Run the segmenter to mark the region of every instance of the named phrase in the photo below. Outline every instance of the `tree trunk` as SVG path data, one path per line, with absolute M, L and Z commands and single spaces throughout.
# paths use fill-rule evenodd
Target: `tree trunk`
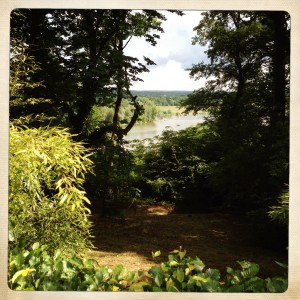
M 283 122 L 285 119 L 285 111 L 286 107 L 285 90 L 286 85 L 285 76 L 285 61 L 288 47 L 287 43 L 288 43 L 286 36 L 286 29 L 285 12 L 281 11 L 277 11 L 275 12 L 267 12 L 268 17 L 272 19 L 273 25 L 274 42 L 273 57 L 273 101 L 271 107 L 271 126 L 276 124 L 278 121 Z

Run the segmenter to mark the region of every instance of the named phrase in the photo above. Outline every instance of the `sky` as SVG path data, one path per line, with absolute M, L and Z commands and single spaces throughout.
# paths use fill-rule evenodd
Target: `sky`
M 198 24 L 201 17 L 201 11 L 185 11 L 185 16 L 180 16 L 166 11 L 164 14 L 167 19 L 162 25 L 165 32 L 160 34 L 160 38 L 155 47 L 151 45 L 141 38 L 133 38 L 127 46 L 125 50 L 126 55 L 137 57 L 143 61 L 143 56 L 148 57 L 157 64 L 154 66 L 148 66 L 150 72 L 140 74 L 140 78 L 145 81 L 134 83 L 131 89 L 136 90 L 183 90 L 192 91 L 204 86 L 205 80 L 203 79 L 196 81 L 189 76 L 189 71 L 186 71 L 187 68 L 191 68 L 193 64 L 199 63 L 207 58 L 204 53 L 205 49 L 199 45 L 192 45 L 192 37 L 196 34 L 193 28 Z

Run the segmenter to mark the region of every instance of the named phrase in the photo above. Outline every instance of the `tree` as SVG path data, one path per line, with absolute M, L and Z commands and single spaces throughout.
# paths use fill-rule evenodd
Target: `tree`
M 27 91 L 32 91 L 44 85 L 42 82 L 35 82 L 31 80 L 35 73 L 40 70 L 40 66 L 35 62 L 34 58 L 28 54 L 28 46 L 24 40 L 18 40 L 14 38 L 11 41 L 11 48 L 12 48 L 10 64 L 10 120 L 16 122 L 21 122 L 18 118 L 21 114 L 23 123 L 30 123 L 38 121 L 41 122 L 49 122 L 49 120 L 43 113 L 32 115 L 33 111 L 38 111 L 38 109 L 46 104 L 51 103 L 51 99 L 27 97 Z
M 216 125 L 222 149 L 222 156 L 216 158 L 211 180 L 221 197 L 227 198 L 227 205 L 238 204 L 245 207 L 245 203 L 251 207 L 266 205 L 265 202 L 274 201 L 288 180 L 288 142 L 287 109 L 288 99 L 284 93 L 288 84 L 288 56 L 289 16 L 284 13 L 253 12 L 214 11 L 203 13 L 203 18 L 195 28 L 197 34 L 193 42 L 208 47 L 207 55 L 211 62 L 194 65 L 190 70 L 190 74 L 195 78 L 205 77 L 209 80 L 205 87 L 194 92 L 183 103 L 187 111 L 198 112 L 201 108 L 210 112 L 210 122 Z
M 103 128 L 91 138 L 113 131 L 124 135 L 131 129 L 142 110 L 135 97 L 131 95 L 129 89 L 133 81 L 142 80 L 137 76 L 142 72 L 149 71 L 147 66 L 155 63 L 150 59 L 144 56 L 144 62 L 140 62 L 137 58 L 126 56 L 123 51 L 133 37 L 145 38 L 154 47 L 159 37 L 158 33 L 163 33 L 161 22 L 166 19 L 162 13 L 152 10 L 134 11 L 130 10 L 34 10 L 17 10 L 12 13 L 12 28 L 11 35 L 26 37 L 32 55 L 41 66 L 41 72 L 36 73 L 36 79 L 42 80 L 47 88 L 47 94 L 51 94 L 50 98 L 55 100 L 56 114 L 59 113 L 61 122 L 66 116 L 66 124 L 70 126 L 73 131 L 84 136 L 85 124 L 94 105 L 107 106 L 114 106 L 115 111 L 112 125 Z M 126 129 L 122 131 L 119 125 L 118 114 L 123 97 L 129 97 L 135 112 Z
M 100 183 L 105 188 L 101 201 L 111 198 L 114 181 L 120 172 L 118 163 L 125 153 L 122 143 L 123 137 L 129 132 L 143 112 L 143 108 L 136 96 L 131 94 L 130 89 L 132 82 L 141 80 L 138 74 L 149 71 L 147 66 L 155 63 L 145 56 L 142 62 L 136 58 L 125 55 L 124 50 L 133 37 L 145 38 L 150 45 L 155 46 L 163 30 L 161 24 L 165 19 L 163 14 L 154 10 L 135 11 L 131 10 L 76 10 L 72 9 L 64 10 L 15 10 L 12 15 L 12 36 L 25 36 L 32 55 L 41 66 L 41 70 L 35 74 L 35 81 L 42 80 L 53 100 L 52 111 L 48 110 L 49 114 L 57 117 L 56 121 L 61 125 L 70 127 L 73 133 L 77 133 L 76 139 L 85 139 L 96 148 L 94 160 L 98 160 L 95 166 L 102 166 L 97 172 L 99 178 L 105 178 L 105 181 Z M 114 107 L 112 123 L 104 123 L 101 119 L 92 131 L 88 123 L 94 106 L 105 107 Z M 133 109 L 133 113 L 127 124 L 121 124 L 120 113 L 121 104 L 126 97 Z M 98 186 L 94 186 L 91 190 L 96 190 Z
M 47 10 L 21 10 L 15 9 L 11 14 L 11 80 L 16 76 L 22 76 L 24 86 L 18 86 L 23 98 L 23 103 L 22 108 L 16 106 L 14 96 L 12 93 L 13 89 L 17 85 L 11 85 L 10 112 L 11 118 L 25 117 L 27 115 L 35 116 L 40 115 L 46 116 L 51 119 L 52 124 L 57 123 L 62 119 L 62 114 L 59 104 L 59 97 L 64 89 L 62 88 L 64 80 L 61 70 L 54 51 L 54 36 L 55 32 L 48 27 Z M 15 68 L 22 68 L 26 66 L 29 68 L 25 69 L 28 74 L 15 73 Z M 34 107 L 26 99 L 36 99 Z M 23 57 L 26 56 L 25 60 L 21 58 L 19 49 L 21 48 Z M 46 101 L 40 101 L 37 104 L 37 99 L 49 99 Z M 35 127 L 44 123 L 35 122 Z

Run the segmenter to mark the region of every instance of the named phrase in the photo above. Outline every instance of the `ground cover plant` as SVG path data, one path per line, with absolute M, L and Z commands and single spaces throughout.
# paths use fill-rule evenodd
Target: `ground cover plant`
M 47 247 L 36 243 L 27 250 L 16 247 L 10 253 L 8 283 L 11 289 L 21 290 L 64 291 L 128 291 L 141 292 L 145 291 L 158 292 L 166 291 L 172 292 L 284 292 L 287 288 L 287 278 L 283 277 L 265 278 L 258 277 L 259 265 L 245 261 L 238 261 L 239 269 L 227 268 L 225 277 L 221 277 L 220 270 L 208 268 L 198 257 L 191 258 L 186 256 L 187 252 L 181 248 L 173 251 L 168 256 L 168 261 L 162 263 L 160 267 L 154 266 L 147 272 L 133 272 L 119 265 L 113 269 L 97 265 L 96 261 L 91 259 L 84 259 L 74 256 L 68 259 L 64 258 L 59 250 L 51 257 L 47 252 Z M 155 257 L 160 256 L 160 250 L 151 254 Z

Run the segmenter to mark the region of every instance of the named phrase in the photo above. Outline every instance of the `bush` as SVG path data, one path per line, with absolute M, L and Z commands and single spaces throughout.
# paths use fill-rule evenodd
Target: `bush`
M 51 290 L 76 291 L 142 291 L 161 292 L 165 291 L 174 292 L 284 292 L 287 288 L 287 277 L 262 278 L 258 277 L 259 268 L 257 264 L 239 260 L 240 269 L 236 270 L 228 267 L 226 275 L 222 278 L 219 270 L 207 268 L 199 258 L 186 257 L 186 251 L 181 249 L 171 252 L 167 262 L 162 263 L 160 267 L 154 266 L 147 272 L 130 272 L 121 265 L 112 270 L 104 266 L 98 266 L 95 260 L 89 259 L 81 259 L 75 256 L 68 259 L 64 258 L 58 250 L 52 258 L 47 252 L 47 247 L 35 243 L 30 250 L 22 250 L 17 247 L 10 252 L 8 283 L 10 288 L 16 290 L 42 290 L 47 291 Z M 160 255 L 160 251 L 153 253 L 153 257 Z
M 276 206 L 271 206 L 269 211 L 268 214 L 271 219 L 272 220 L 286 226 L 288 226 L 289 218 L 289 191 L 287 190 L 285 190 L 280 196 L 278 200 L 278 205 Z
M 134 153 L 136 164 L 135 172 L 138 174 L 138 187 L 141 191 L 142 196 L 147 197 L 152 197 L 163 201 L 167 201 L 175 204 L 175 209 L 178 211 L 194 212 L 203 210 L 217 205 L 214 195 L 216 193 L 210 188 L 208 180 L 212 153 L 215 153 L 217 147 L 213 147 L 214 141 L 209 126 L 203 125 L 199 125 L 176 132 L 168 130 L 164 131 L 162 135 L 146 144 L 142 142 L 134 147 Z
M 12 247 L 21 242 L 25 247 L 38 241 L 47 246 L 51 254 L 58 248 L 67 253 L 83 249 L 91 245 L 89 241 L 91 224 L 88 218 L 90 211 L 86 206 L 89 202 L 85 195 L 83 187 L 86 172 L 91 171 L 92 164 L 89 158 L 90 153 L 82 143 L 73 141 L 70 133 L 65 129 L 47 127 L 43 128 L 32 128 L 12 126 L 10 130 L 10 174 L 9 189 L 9 240 Z

